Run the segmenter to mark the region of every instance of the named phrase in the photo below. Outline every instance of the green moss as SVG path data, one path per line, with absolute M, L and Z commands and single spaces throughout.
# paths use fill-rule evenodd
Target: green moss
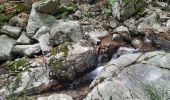
M 53 70 L 58 70 L 60 67 L 61 69 L 62 63 L 63 65 L 62 61 L 54 61 L 56 62 L 52 62 L 51 61 L 50 66 Z
M 155 16 L 156 14 L 155 18 L 158 23 L 160 20 L 160 14 L 157 12 L 155 12 Z
M 4 64 L 4 68 L 5 68 L 11 71 L 15 71 L 14 72 L 19 70 L 19 67 L 24 67 L 24 64 L 25 66 L 28 62 L 29 61 L 25 58 L 19 58 L 21 59 L 17 59 L 14 61 L 8 61 Z
M 67 56 L 69 51 L 68 47 L 68 43 L 63 43 L 65 44 L 62 44 L 57 47 L 52 48 L 51 53 L 51 55 L 56 55 L 57 53 L 64 52 L 64 56 L 66 57 Z
M 50 55 L 56 55 L 57 53 L 57 48 L 55 47 L 53 48 L 52 49 L 50 53 Z
M 64 53 L 65 58 L 68 54 L 69 49 L 68 49 L 67 45 L 65 45 L 61 47 L 60 50 L 61 52 L 65 52 Z

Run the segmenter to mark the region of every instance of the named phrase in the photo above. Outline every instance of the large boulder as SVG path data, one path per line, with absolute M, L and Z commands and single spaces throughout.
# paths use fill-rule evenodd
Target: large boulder
M 60 81 L 69 81 L 73 80 L 78 77 L 80 73 L 84 73 L 84 72 L 93 68 L 97 66 L 97 56 L 93 47 L 89 46 L 85 41 L 80 41 L 82 42 L 74 43 L 70 43 L 72 44 L 66 43 L 62 44 L 52 50 L 51 53 L 52 56 L 49 58 L 48 63 L 51 73 L 50 75 L 51 77 Z
M 56 19 L 55 16 L 54 16 L 44 13 L 39 12 L 35 10 L 34 4 L 33 4 L 31 12 L 29 17 L 28 22 L 26 29 L 27 35 L 31 37 L 32 37 L 41 26 L 48 26 L 48 27 L 52 25 L 52 23 L 54 23 Z
M 1 35 L 0 38 L 0 48 L 1 46 L 0 53 L 0 62 L 7 60 L 11 57 L 10 56 L 12 49 L 15 44 L 16 40 L 13 39 L 8 37 L 9 36 L 3 35 Z
M 58 45 L 65 42 L 76 42 L 80 40 L 81 38 L 82 40 L 82 32 L 79 21 L 71 21 L 57 20 L 52 26 L 50 32 L 50 43 L 53 45 Z
M 161 100 L 166 99 L 170 97 L 169 91 L 170 87 L 170 71 L 169 73 L 170 65 L 170 53 L 166 53 L 162 51 L 156 51 L 154 52 L 150 52 L 143 54 L 142 53 L 128 54 L 122 56 L 115 60 L 113 60 L 100 71 L 96 79 L 92 82 L 91 87 L 93 89 L 84 100 L 92 100 L 96 99 L 101 100 L 120 100 L 124 99 L 129 100 L 151 100 L 151 99 L 155 100 L 159 98 Z
M 40 12 L 51 14 L 54 14 L 58 12 L 59 10 L 59 0 L 40 0 L 42 1 L 35 2 L 34 5 L 36 10 Z
M 147 0 L 120 0 L 114 1 L 116 0 L 111 0 L 112 6 L 112 10 L 113 10 L 112 12 L 114 16 L 118 19 L 123 21 L 130 17 L 141 10 L 143 10 L 145 6 Z

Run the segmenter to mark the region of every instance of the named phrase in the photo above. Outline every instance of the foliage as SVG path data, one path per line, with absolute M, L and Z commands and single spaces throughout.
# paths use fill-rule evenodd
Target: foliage
M 26 5 L 24 5 L 24 3 L 11 2 L 6 4 L 8 5 L 6 8 L 5 4 L 1 3 L 3 4 L 0 4 L 0 22 L 9 21 L 11 17 L 15 16 L 16 15 L 21 12 L 26 10 Z M 8 7 L 12 7 L 10 9 L 11 11 L 6 10 L 10 8 Z
M 18 58 L 20 59 L 16 59 L 15 61 L 7 61 L 3 66 L 4 68 L 10 71 L 15 72 L 19 71 L 21 67 L 24 67 L 27 63 L 28 65 L 28 60 L 25 58 Z
M 144 89 L 144 90 L 148 96 L 149 98 L 149 100 L 166 100 L 164 99 L 165 97 L 165 91 L 164 90 L 160 90 L 155 87 L 150 85 L 146 85 Z
M 108 7 L 104 6 L 101 8 L 101 12 L 104 14 L 111 14 L 111 9 Z
M 160 14 L 157 12 L 155 12 L 156 16 L 155 17 L 156 21 L 158 21 L 159 23 L 160 19 Z
M 75 4 L 71 3 L 68 4 L 64 6 L 63 7 L 64 11 L 67 12 L 71 12 L 69 13 L 75 12 L 77 8 Z
M 111 5 L 114 5 L 117 1 L 118 0 L 110 0 Z

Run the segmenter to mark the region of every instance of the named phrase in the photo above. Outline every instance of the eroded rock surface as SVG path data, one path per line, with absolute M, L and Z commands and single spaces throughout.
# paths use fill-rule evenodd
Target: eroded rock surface
M 168 94 L 170 86 L 169 87 L 170 80 L 169 82 L 170 77 L 169 70 L 169 53 L 166 53 L 162 51 L 156 51 L 154 52 L 149 52 L 144 54 L 138 53 L 134 54 L 130 54 L 124 55 L 119 58 L 115 60 L 112 60 L 108 65 L 104 66 L 105 68 L 101 70 L 101 71 L 95 80 L 91 83 L 91 88 L 93 88 L 92 92 L 88 94 L 88 96 L 83 100 L 93 100 L 97 99 L 102 100 L 106 100 L 113 99 L 118 100 L 122 99 L 131 100 L 137 100 L 135 99 L 142 100 L 150 100 L 152 94 L 149 92 L 151 92 L 158 97 L 156 98 L 161 98 L 162 100 L 161 93 L 165 94 L 163 98 L 169 98 L 170 94 Z

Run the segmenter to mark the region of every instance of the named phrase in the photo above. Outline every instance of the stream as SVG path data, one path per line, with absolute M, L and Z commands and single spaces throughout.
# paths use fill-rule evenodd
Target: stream
M 80 77 L 74 81 L 69 83 L 65 83 L 61 88 L 58 88 L 50 90 L 50 92 L 42 94 L 41 93 L 41 97 L 42 95 L 44 96 L 48 96 L 55 93 L 60 94 L 65 94 L 69 95 L 73 97 L 73 100 L 81 100 L 86 97 L 89 92 L 91 91 L 89 87 L 91 83 L 93 80 L 104 67 L 103 66 L 99 66 L 97 67 L 93 70 L 89 72 L 81 77 Z M 119 47 L 119 48 L 115 54 L 114 52 L 112 59 L 110 60 L 112 60 L 116 59 L 122 55 L 129 53 L 134 53 L 139 51 L 139 49 L 137 49 L 130 47 Z M 99 60 L 98 65 L 102 65 L 100 63 L 100 57 L 99 55 Z

